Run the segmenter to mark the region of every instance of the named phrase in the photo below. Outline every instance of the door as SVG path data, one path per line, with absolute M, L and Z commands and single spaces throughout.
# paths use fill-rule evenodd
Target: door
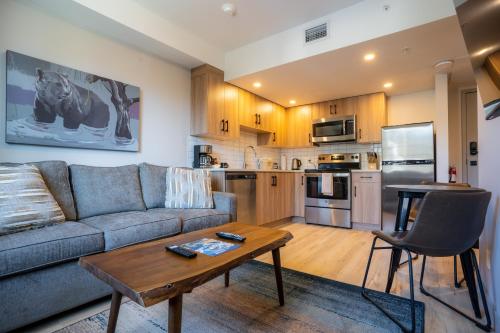
M 262 131 L 271 132 L 273 131 L 273 107 L 272 102 L 263 98 L 259 96 L 255 96 L 257 113 L 257 124 L 256 128 Z
M 294 201 L 294 216 L 303 217 L 304 217 L 305 199 L 305 174 L 303 173 L 295 173 L 294 175 L 295 179 L 294 184 L 294 196 L 295 194 Z
M 478 129 L 477 118 L 477 91 L 468 91 L 463 93 L 462 100 L 462 116 L 463 120 L 462 122 L 463 126 L 462 130 L 463 136 L 463 158 L 462 181 L 468 183 L 474 187 L 478 187 L 478 155 L 477 153 L 478 149 L 477 144 L 478 140 L 477 127 Z
M 312 130 L 311 109 L 311 105 L 304 105 L 287 109 L 286 114 L 286 130 L 287 128 L 286 139 L 287 147 L 308 147 L 312 145 L 311 128 Z
M 274 174 L 269 172 L 260 172 L 257 174 L 256 189 L 256 206 L 257 224 L 260 225 L 274 221 L 276 213 L 275 208 L 275 181 Z
M 224 90 L 225 97 L 224 102 L 224 137 L 229 139 L 238 138 L 240 134 L 239 115 L 239 99 L 238 88 L 230 84 L 225 83 Z
M 239 121 L 240 125 L 249 128 L 256 128 L 257 124 L 256 116 L 257 112 L 255 102 L 255 95 L 247 91 L 242 89 L 238 89 L 238 99 Z
M 384 93 L 376 93 L 367 95 L 359 96 L 355 107 L 356 113 L 357 141 L 359 143 L 374 143 L 381 142 L 381 128 L 387 125 L 387 115 L 385 95 Z

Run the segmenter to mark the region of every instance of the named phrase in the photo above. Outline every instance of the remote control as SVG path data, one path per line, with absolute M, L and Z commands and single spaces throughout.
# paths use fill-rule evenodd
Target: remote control
M 182 256 L 189 258 L 193 258 L 197 256 L 197 253 L 193 251 L 176 245 L 171 245 L 173 246 L 166 246 L 166 248 L 167 250 Z
M 246 237 L 237 234 L 226 232 L 217 232 L 216 235 L 221 238 L 238 241 L 238 242 L 242 242 L 245 241 Z

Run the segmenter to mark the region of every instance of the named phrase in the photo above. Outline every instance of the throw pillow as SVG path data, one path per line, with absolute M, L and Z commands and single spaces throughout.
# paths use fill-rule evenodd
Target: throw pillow
M 166 174 L 166 193 L 165 208 L 213 208 L 214 206 L 212 195 L 210 175 L 208 170 L 168 167 Z
M 55 224 L 65 222 L 65 217 L 60 207 L 48 189 L 41 175 L 39 170 L 36 166 L 24 164 L 16 166 L 0 166 L 0 235 L 2 235 Z

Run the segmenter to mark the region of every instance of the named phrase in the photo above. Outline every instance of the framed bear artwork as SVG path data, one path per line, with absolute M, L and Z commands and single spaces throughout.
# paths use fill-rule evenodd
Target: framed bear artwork
M 138 87 L 97 75 L 80 71 L 11 51 L 7 51 L 6 56 L 7 75 L 6 88 L 6 142 L 11 143 L 65 147 L 129 151 L 139 151 L 140 90 Z

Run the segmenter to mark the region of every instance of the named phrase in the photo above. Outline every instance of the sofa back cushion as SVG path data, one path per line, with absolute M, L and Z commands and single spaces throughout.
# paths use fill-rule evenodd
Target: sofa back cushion
M 145 204 L 147 209 L 158 208 L 165 208 L 166 178 L 167 167 L 159 166 L 146 163 L 143 163 L 139 165 L 140 178 L 143 196 Z
M 15 166 L 0 166 L 0 236 L 3 235 L 46 226 L 64 222 L 65 218 L 64 214 L 56 201 L 47 187 L 37 167 L 29 164 Z
M 68 167 L 65 161 L 41 161 L 39 162 L 30 162 L 25 164 L 31 164 L 36 166 L 42 176 L 45 183 L 62 210 L 67 220 L 76 220 L 76 210 L 70 184 Z M 11 166 L 20 165 L 19 163 L 2 163 L 3 166 Z
M 130 165 L 117 167 L 98 167 L 79 165 L 70 165 L 70 174 L 74 197 L 76 205 L 78 218 L 81 219 L 93 216 L 129 211 L 140 211 L 146 209 L 142 196 L 139 175 L 138 166 L 134 165 Z

